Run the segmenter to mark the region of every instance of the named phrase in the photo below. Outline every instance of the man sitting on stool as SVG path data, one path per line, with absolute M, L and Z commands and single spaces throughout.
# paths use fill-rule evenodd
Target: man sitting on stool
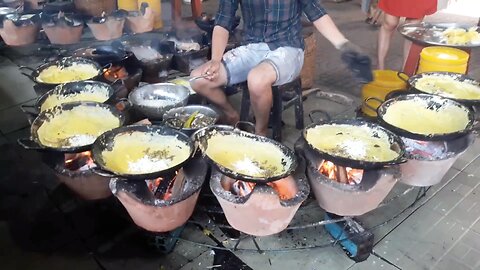
M 303 12 L 311 22 L 312 21 L 317 30 L 337 48 L 342 51 L 342 58 L 354 73 L 365 82 L 372 81 L 371 63 L 369 57 L 363 53 L 359 48 L 346 39 L 320 4 L 320 0 L 271 0 L 267 1 L 249 0 L 220 0 L 219 10 L 216 16 L 212 42 L 212 56 L 211 60 L 193 71 L 191 76 L 198 76 L 207 75 L 206 79 L 200 79 L 193 82 L 192 87 L 194 91 L 207 98 L 222 110 L 228 123 L 235 124 L 239 119 L 239 114 L 228 101 L 223 89 L 224 85 L 232 85 L 247 81 L 253 111 L 256 119 L 255 130 L 256 134 L 266 136 L 268 129 L 268 121 L 270 110 L 272 106 L 272 85 L 280 85 L 290 82 L 299 76 L 303 65 L 304 57 L 304 43 L 301 33 L 301 17 Z M 239 4 L 241 8 L 244 25 L 244 45 L 224 53 Z

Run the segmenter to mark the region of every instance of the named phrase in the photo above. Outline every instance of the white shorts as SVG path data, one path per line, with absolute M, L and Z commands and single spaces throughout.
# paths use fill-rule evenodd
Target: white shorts
M 277 74 L 277 78 L 274 85 L 281 85 L 292 81 L 299 76 L 303 65 L 304 57 L 304 53 L 302 49 L 293 47 L 280 47 L 272 51 L 266 43 L 254 43 L 235 48 L 227 52 L 223 57 L 223 63 L 227 72 L 227 85 L 234 85 L 246 81 L 249 72 L 258 65 L 263 62 L 268 62 L 273 66 Z

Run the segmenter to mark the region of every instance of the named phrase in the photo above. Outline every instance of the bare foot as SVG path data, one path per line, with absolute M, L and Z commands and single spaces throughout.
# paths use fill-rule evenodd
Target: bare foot
M 261 136 L 267 137 L 268 133 L 268 127 L 266 128 L 259 128 L 257 125 L 255 129 L 255 134 Z
M 240 119 L 240 118 L 239 114 L 235 112 L 235 113 L 230 115 L 224 114 L 222 117 L 220 122 L 224 124 L 226 124 L 234 126 Z

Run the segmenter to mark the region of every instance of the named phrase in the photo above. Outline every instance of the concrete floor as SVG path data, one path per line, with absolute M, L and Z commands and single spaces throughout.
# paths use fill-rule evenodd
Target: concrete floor
M 480 141 L 476 142 L 460 157 L 441 182 L 430 189 L 425 197 L 391 221 L 384 223 L 410 204 L 416 195 L 412 192 L 386 206 L 358 218 L 375 236 L 374 251 L 366 262 L 356 263 L 349 259 L 339 246 L 298 250 L 285 252 L 278 249 L 320 246 L 331 240 L 322 227 L 299 230 L 293 233 L 285 232 L 275 236 L 257 238 L 260 248 L 267 251 L 263 254 L 256 253 L 252 241 L 246 240 L 238 246 L 243 250 L 234 252 L 236 259 L 218 268 L 217 256 L 222 252 L 207 245 L 231 247 L 236 243 L 213 225 L 207 226 L 202 230 L 191 224 L 186 227 L 174 251 L 168 255 L 134 250 L 135 240 L 113 242 L 115 247 L 103 248 L 109 251 L 92 253 L 90 247 L 90 240 L 70 232 L 71 239 L 51 250 L 40 252 L 23 250 L 11 236 L 12 226 L 7 220 L 31 209 L 14 211 L 40 189 L 35 184 L 41 179 L 48 179 L 43 184 L 47 186 L 55 184 L 39 163 L 36 154 L 13 147 L 16 139 L 28 134 L 26 119 L 19 109 L 20 104 L 32 102 L 35 98 L 31 83 L 19 74 L 17 65 L 3 54 L 0 64 L 0 143 L 3 154 L 0 158 L 0 167 L 6 172 L 0 182 L 0 253 L 1 269 L 206 269 L 250 269 L 255 269 L 480 269 L 480 170 Z M 322 108 L 337 117 L 352 117 L 359 102 L 360 85 L 355 82 L 339 61 L 339 54 L 323 37 L 317 36 L 317 75 L 315 85 L 322 91 L 310 94 L 304 104 L 306 114 L 313 109 Z M 324 4 L 339 27 L 351 41 L 359 45 L 375 59 L 377 29 L 363 23 L 364 17 L 359 8 L 359 1 L 335 3 L 324 0 Z M 314 201 L 309 201 L 300 210 L 291 223 L 295 225 L 322 220 L 323 212 Z M 393 42 L 387 63 L 389 69 L 400 70 L 402 60 L 402 38 L 397 34 Z M 299 131 L 295 129 L 293 108 L 284 113 L 285 128 L 284 143 L 291 146 L 299 136 Z M 440 13 L 427 19 L 437 21 L 475 22 L 479 19 Z M 474 50 L 469 75 L 480 80 L 480 50 Z M 334 102 L 324 99 L 322 93 L 334 91 L 348 96 L 352 102 Z M 393 197 L 405 191 L 408 187 L 398 183 L 389 196 Z M 218 1 L 211 0 L 204 2 L 205 10 L 214 12 Z M 23 197 L 12 197 L 16 189 L 23 189 Z M 197 213 L 195 220 L 209 221 Z M 239 94 L 231 98 L 238 104 Z M 78 226 L 90 226 L 79 221 Z M 17 166 L 19 161 L 26 166 Z M 311 121 L 306 117 L 307 124 Z

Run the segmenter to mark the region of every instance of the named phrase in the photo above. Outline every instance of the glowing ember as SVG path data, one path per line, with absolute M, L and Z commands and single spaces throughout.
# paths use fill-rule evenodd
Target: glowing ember
M 294 198 L 298 191 L 294 178 L 289 177 L 278 180 L 266 184 L 271 187 L 276 191 L 278 195 L 281 200 L 286 200 Z M 250 194 L 256 186 L 256 183 L 242 181 L 237 180 L 231 185 L 231 189 L 230 191 L 234 194 L 238 196 L 246 196 Z
M 179 171 L 176 171 L 174 177 L 161 177 L 151 180 L 145 180 L 146 183 L 149 189 L 154 195 L 157 199 L 164 200 L 169 200 L 175 197 L 180 194 L 183 188 L 182 186 L 184 181 L 183 173 L 179 173 Z
M 255 186 L 255 183 L 240 181 L 241 180 L 237 180 L 237 181 L 233 183 L 231 188 L 232 188 L 231 192 L 236 195 L 241 196 L 245 196 L 251 193 L 253 190 Z
M 333 163 L 329 161 L 323 161 L 318 168 L 319 172 L 331 180 L 336 181 L 340 183 L 352 185 L 358 184 L 361 182 L 363 174 L 363 170 L 346 167 L 338 166 Z
M 268 183 L 267 185 L 271 186 L 278 194 L 280 199 L 282 200 L 286 200 L 291 199 L 295 197 L 298 191 L 298 189 L 295 181 L 292 177 L 289 177 Z
M 96 167 L 96 165 L 93 160 L 92 156 L 91 151 L 85 151 L 85 152 L 70 154 L 65 154 L 65 168 L 71 171 L 84 171 L 89 170 L 92 168 Z
M 108 80 L 112 82 L 118 79 L 123 79 L 127 77 L 128 75 L 128 73 L 124 67 L 120 66 L 113 66 L 110 68 L 105 70 L 104 75 L 104 77 Z

